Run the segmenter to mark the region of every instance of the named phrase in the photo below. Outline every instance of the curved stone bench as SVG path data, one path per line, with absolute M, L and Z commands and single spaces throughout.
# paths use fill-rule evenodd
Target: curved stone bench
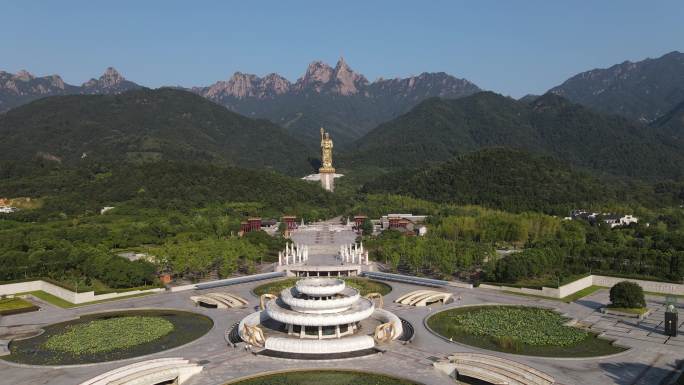
M 527 365 L 503 358 L 491 355 L 476 353 L 457 353 L 450 356 L 444 361 L 437 362 L 433 365 L 438 369 L 451 376 L 456 376 L 461 375 L 479 379 L 493 384 L 510 385 L 550 385 L 555 383 L 555 379 L 547 374 Z
M 194 375 L 202 371 L 203 367 L 182 358 L 161 358 L 139 362 L 109 371 L 82 383 L 79 385 L 151 385 L 176 380 L 178 384 L 182 384 Z
M 452 298 L 452 294 L 433 290 L 417 290 L 406 294 L 396 299 L 394 302 L 414 306 L 425 306 L 430 303 L 441 302 L 445 304 Z
M 228 293 L 214 292 L 216 293 L 208 293 L 200 295 L 195 296 L 191 296 L 190 299 L 197 304 L 203 303 L 216 306 L 218 308 L 241 308 L 246 306 L 249 302 L 238 296 Z

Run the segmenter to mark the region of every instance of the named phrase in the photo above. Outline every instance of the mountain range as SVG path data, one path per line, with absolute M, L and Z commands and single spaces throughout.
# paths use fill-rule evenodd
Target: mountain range
M 410 78 L 369 81 L 355 71 L 341 58 L 334 68 L 320 61 L 311 63 L 302 77 L 293 83 L 275 73 L 263 77 L 237 72 L 228 81 L 219 81 L 207 87 L 147 89 L 125 79 L 113 68 L 79 86 L 68 85 L 57 75 L 37 77 L 23 70 L 16 74 L 0 73 L 0 119 L 0 160 L 50 159 L 72 164 L 85 157 L 108 161 L 161 159 L 216 162 L 252 168 L 267 168 L 297 176 L 314 170 L 320 125 L 329 129 L 336 143 L 336 164 L 342 169 L 380 168 L 389 169 L 412 168 L 440 162 L 490 147 L 502 146 L 553 157 L 573 166 L 612 175 L 653 179 L 684 177 L 684 80 L 683 53 L 673 52 L 658 58 L 589 71 L 575 76 L 542 96 L 528 95 L 518 100 L 481 90 L 471 82 L 442 73 L 425 73 Z
M 551 92 L 599 111 L 623 116 L 633 120 L 639 120 L 645 122 L 651 122 L 666 114 L 684 100 L 684 53 L 674 51 L 657 58 L 651 58 L 636 62 L 627 61 L 604 69 L 595 69 L 580 73 L 570 78 L 560 85 L 551 89 Z
M 340 59 L 334 68 L 320 61 L 311 63 L 302 77 L 293 83 L 274 72 L 263 77 L 236 71 L 227 81 L 219 81 L 207 87 L 179 88 L 191 91 L 231 110 L 252 118 L 265 118 L 279 125 L 312 146 L 317 143 L 320 127 L 324 127 L 334 136 L 339 147 L 351 143 L 379 124 L 406 112 L 425 98 L 432 97 L 456 98 L 469 95 L 481 90 L 477 86 L 467 80 L 454 77 L 445 73 L 424 73 L 406 78 L 382 79 L 370 82 L 362 75 L 353 71 L 344 60 Z M 83 94 L 114 94 L 142 87 L 127 80 L 111 67 L 98 79 L 93 79 L 78 86 L 66 84 L 58 75 L 36 77 L 23 70 L 16 74 L 0 71 L 0 113 L 39 98 L 58 95 Z
M 108 162 L 172 160 L 194 162 L 208 162 L 252 168 L 275 170 L 286 174 L 301 175 L 313 170 L 307 159 L 316 154 L 280 127 L 266 120 L 251 119 L 230 111 L 197 95 L 185 91 L 166 88 L 157 90 L 143 89 L 113 95 L 68 95 L 41 99 L 0 114 L 0 160 L 13 161 L 27 161 L 38 158 L 74 165 L 83 159 Z
M 615 115 L 602 114 L 549 92 L 532 102 L 523 102 L 490 92 L 483 92 L 459 99 L 430 98 L 407 113 L 378 127 L 355 143 L 355 150 L 343 156 L 341 161 L 344 166 L 354 168 L 371 166 L 389 168 L 416 167 L 425 163 L 443 162 L 460 155 L 487 147 L 500 146 L 520 149 L 557 158 L 578 167 L 616 175 L 645 178 L 675 178 L 684 176 L 684 146 L 665 137 L 665 128 L 650 127 Z
M 227 80 L 218 81 L 208 86 L 184 88 L 243 115 L 254 118 L 265 118 L 282 127 L 312 147 L 317 144 L 319 128 L 323 126 L 334 136 L 339 149 L 348 146 L 380 124 L 407 112 L 425 99 L 432 97 L 453 99 L 471 95 L 482 90 L 473 83 L 441 72 L 421 74 L 404 78 L 368 80 L 365 76 L 356 72 L 341 58 L 334 67 L 320 61 L 312 62 L 301 77 L 293 82 L 276 73 L 271 73 L 262 77 L 237 71 Z M 608 68 L 586 71 L 572 77 L 548 91 L 600 112 L 620 115 L 629 119 L 649 123 L 667 115 L 684 100 L 684 53 L 674 51 L 660 57 L 636 62 L 626 61 Z M 0 113 L 36 99 L 48 96 L 76 94 L 113 94 L 141 88 L 138 84 L 128 81 L 110 66 L 99 79 L 92 79 L 79 86 L 69 85 L 57 75 L 37 77 L 25 71 L 16 74 L 0 71 Z M 526 95 L 521 101 L 531 102 L 537 99 L 538 95 Z
M 370 82 L 362 75 L 357 73 L 341 58 L 334 67 L 319 61 L 311 63 L 302 77 L 293 83 L 278 74 L 272 73 L 263 77 L 237 72 L 229 80 L 217 82 L 207 87 L 194 87 L 192 91 L 243 115 L 270 119 L 307 142 L 317 142 L 321 125 L 330 132 L 338 144 L 343 146 L 362 136 L 380 123 L 406 112 L 421 101 L 429 97 L 459 98 L 481 91 L 476 85 L 467 80 L 454 77 L 445 73 L 424 73 L 406 78 L 382 79 Z
M 37 99 L 50 96 L 80 94 L 114 94 L 142 88 L 141 86 L 127 80 L 110 66 L 98 79 L 91 79 L 80 86 L 76 86 L 65 83 L 59 75 L 53 75 L 37 77 L 24 70 L 14 74 L 0 70 L 0 112 L 6 111 Z

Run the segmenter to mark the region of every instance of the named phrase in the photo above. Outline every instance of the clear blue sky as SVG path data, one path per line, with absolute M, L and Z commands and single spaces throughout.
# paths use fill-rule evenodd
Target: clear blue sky
M 60 74 L 68 83 L 79 84 L 102 73 L 107 66 L 114 66 L 128 79 L 150 87 L 165 85 L 206 85 L 229 77 L 235 70 L 263 75 L 275 71 L 293 81 L 302 75 L 309 62 L 319 59 L 333 64 L 343 55 L 351 67 L 369 78 L 404 76 L 430 71 L 442 71 L 471 80 L 483 88 L 518 97 L 528 93 L 540 93 L 579 72 L 624 61 L 655 57 L 674 50 L 684 51 L 684 1 L 550 1 L 346 1 L 46 1 L 2 1 L 0 23 L 0 69 L 13 72 L 24 68 L 37 75 Z

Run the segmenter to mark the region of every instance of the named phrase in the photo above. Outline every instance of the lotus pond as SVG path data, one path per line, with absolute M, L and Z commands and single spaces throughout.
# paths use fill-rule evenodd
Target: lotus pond
M 299 371 L 279 373 L 251 378 L 240 381 L 228 383 L 232 385 L 420 385 L 414 382 L 402 379 L 371 373 L 337 370 L 319 370 L 315 371 Z
M 511 306 L 474 306 L 449 309 L 435 314 L 427 320 L 428 326 L 435 332 L 448 339 L 481 348 L 509 353 L 539 356 L 566 357 L 587 357 L 613 354 L 626 350 L 613 345 L 611 341 L 597 338 L 597 335 L 586 330 L 564 325 L 568 320 L 552 310 L 531 307 Z
M 75 320 L 47 326 L 44 333 L 33 338 L 12 341 L 10 345 L 10 355 L 2 357 L 2 359 L 21 363 L 39 365 L 62 365 L 100 362 L 124 359 L 158 352 L 182 345 L 201 337 L 213 327 L 213 321 L 205 316 L 189 312 L 165 310 L 146 310 L 142 311 L 111 312 L 88 315 Z

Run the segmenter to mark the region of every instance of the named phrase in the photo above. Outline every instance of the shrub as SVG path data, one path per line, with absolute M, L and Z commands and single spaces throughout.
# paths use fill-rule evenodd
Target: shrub
M 626 281 L 622 281 L 613 286 L 610 290 L 610 295 L 611 307 L 632 308 L 641 308 L 646 306 L 643 290 L 637 283 Z

